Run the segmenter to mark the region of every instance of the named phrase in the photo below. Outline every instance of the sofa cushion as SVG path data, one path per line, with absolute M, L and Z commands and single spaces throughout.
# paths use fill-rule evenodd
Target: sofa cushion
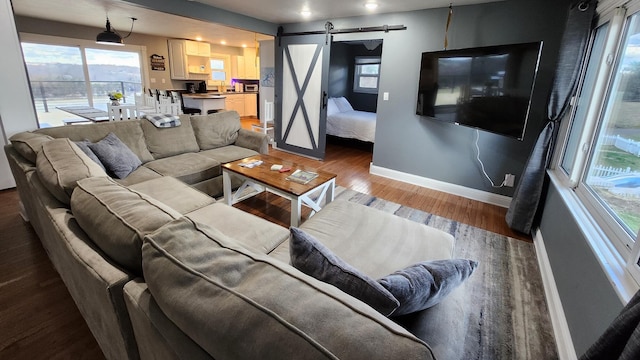
M 437 304 L 441 301 L 471 275 L 477 267 L 478 263 L 472 260 L 460 259 L 451 259 L 422 262 L 397 271 L 378 280 L 380 284 L 392 294 L 399 301 L 400 305 L 393 315 L 397 316 L 424 310 Z
M 144 166 L 140 166 L 126 177 L 127 178 L 121 179 L 113 179 L 117 182 L 125 186 L 130 186 L 142 182 L 163 177 L 163 176 L 152 170 Z
M 306 274 L 317 279 L 335 286 L 346 293 L 368 304 L 385 316 L 389 316 L 397 309 L 400 304 L 396 298 L 383 286 L 351 266 L 338 257 L 314 238 L 298 228 L 292 227 L 290 242 L 291 264 Z
M 96 142 L 104 138 L 110 133 L 114 133 L 130 150 L 134 152 L 139 159 L 144 163 L 154 159 L 150 152 L 148 151 L 142 129 L 140 125 L 140 120 L 126 120 L 122 121 L 110 121 L 79 126 L 62 126 L 46 128 L 42 128 L 34 131 L 35 133 L 48 135 L 57 138 L 68 138 L 75 141 L 87 140 L 91 142 Z
M 199 154 L 206 156 L 215 160 L 222 164 L 234 161 L 253 156 L 258 155 L 258 152 L 246 148 L 233 145 L 226 146 L 199 152 Z
M 16 134 L 15 134 L 9 138 L 10 141 L 18 153 L 31 162 L 35 164 L 36 160 L 37 154 L 41 151 L 43 143 L 47 142 L 54 139 L 50 136 L 28 132 L 21 132 Z
M 143 165 L 164 176 L 172 176 L 188 184 L 194 184 L 217 176 L 221 174 L 221 164 L 217 161 L 197 153 L 186 153 L 166 158 L 160 159 L 149 162 Z
M 128 186 L 129 188 L 149 196 L 159 201 L 175 210 L 179 213 L 183 215 L 215 203 L 215 199 L 172 177 L 166 176 Z
M 148 196 L 125 187 L 107 177 L 100 177 L 87 179 L 78 182 L 78 186 L 71 197 L 71 209 L 79 224 L 95 244 L 114 261 L 124 269 L 137 275 L 142 276 L 142 259 L 141 254 L 142 240 L 145 234 L 152 232 L 169 222 L 181 216 L 177 211 Z
M 164 158 L 175 155 L 190 152 L 198 152 L 200 149 L 196 140 L 189 115 L 180 115 L 180 125 L 175 127 L 162 128 L 158 128 L 148 120 L 144 119 L 140 122 L 146 141 L 147 147 L 155 159 Z
M 113 133 L 109 133 L 106 137 L 95 143 L 88 143 L 87 145 L 95 154 L 108 172 L 119 179 L 125 178 L 142 164 L 141 160 Z
M 181 218 L 146 236 L 143 248 L 143 267 L 148 288 L 163 313 L 195 342 L 216 359 L 325 359 L 330 358 L 433 359 L 430 347 L 365 304 L 329 285 L 307 276 L 290 266 L 264 255 L 247 250 L 228 237 L 211 227 Z
M 194 130 L 197 142 L 201 150 L 207 150 L 233 144 L 236 140 L 241 127 L 240 116 L 236 111 L 224 111 L 222 112 L 204 115 L 195 115 L 191 116 L 191 120 Z
M 36 161 L 36 170 L 40 179 L 43 184 L 56 199 L 65 204 L 69 204 L 71 195 L 76 186 L 78 181 L 86 178 L 107 176 L 106 172 L 97 164 L 92 160 L 74 143 L 70 140 L 65 138 L 50 140 L 42 145 L 42 150 L 38 153 Z
M 451 259 L 455 241 L 452 235 L 440 230 L 370 207 L 339 199 L 328 204 L 319 212 L 302 224 L 300 228 L 314 237 L 334 253 L 352 266 L 373 279 L 377 279 L 416 263 L 429 260 Z M 290 261 L 288 244 L 277 249 L 271 255 L 282 261 Z
M 281 244 L 289 239 L 289 230 L 281 226 L 257 216 L 238 209 L 221 202 L 206 206 L 185 215 L 196 222 L 202 223 L 218 229 L 225 235 L 237 241 L 240 245 L 257 253 L 268 254 Z

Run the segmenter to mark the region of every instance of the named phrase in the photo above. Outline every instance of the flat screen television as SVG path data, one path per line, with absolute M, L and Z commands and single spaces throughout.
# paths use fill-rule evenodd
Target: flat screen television
M 456 124 L 463 125 L 522 140 L 526 127 L 531 97 L 537 72 L 539 59 L 542 48 L 542 42 L 526 43 L 429 52 L 422 53 L 422 57 L 417 102 L 417 114 Z

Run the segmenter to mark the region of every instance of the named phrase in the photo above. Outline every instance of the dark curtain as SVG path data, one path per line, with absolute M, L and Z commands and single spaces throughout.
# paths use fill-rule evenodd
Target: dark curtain
M 596 2 L 591 0 L 582 0 L 571 4 L 565 29 L 562 39 L 558 63 L 555 73 L 553 85 L 548 101 L 547 112 L 548 122 L 540 134 L 526 165 L 506 215 L 507 225 L 514 230 L 526 233 L 530 233 L 540 200 L 544 183 L 546 169 L 551 158 L 553 140 L 555 135 L 556 125 L 560 120 L 568 107 L 569 101 L 575 90 L 588 44 L 592 23 L 595 12 Z
M 594 343 L 579 360 L 636 360 L 640 359 L 640 292 L 639 290 L 598 340 Z

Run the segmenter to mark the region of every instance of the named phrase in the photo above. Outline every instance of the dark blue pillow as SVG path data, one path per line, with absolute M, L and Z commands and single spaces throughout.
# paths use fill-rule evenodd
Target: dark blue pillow
M 132 172 L 139 167 L 142 163 L 138 157 L 113 133 L 109 133 L 104 139 L 92 144 L 88 144 L 88 146 L 100 160 L 107 170 L 117 178 L 122 179 L 126 177 Z
M 82 140 L 84 141 L 76 141 L 75 143 L 88 157 L 99 165 L 102 169 L 106 171 L 105 167 L 95 154 L 89 147 L 88 144 L 91 144 L 91 142 L 87 140 Z
M 395 272 L 378 280 L 380 284 L 392 294 L 399 301 L 400 305 L 393 314 L 393 316 L 407 314 L 426 309 L 437 304 L 471 275 L 478 266 L 476 261 L 464 259 L 449 259 L 447 260 L 425 261 Z

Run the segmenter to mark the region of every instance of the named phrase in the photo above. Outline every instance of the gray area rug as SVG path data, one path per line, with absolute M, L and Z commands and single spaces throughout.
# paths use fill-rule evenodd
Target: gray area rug
M 465 311 L 459 316 L 465 316 L 468 327 L 464 339 L 459 340 L 464 343 L 464 355 L 461 360 L 481 359 L 490 360 L 513 359 L 535 359 L 539 360 L 558 359 L 556 346 L 535 251 L 533 244 L 460 223 L 452 220 L 407 207 L 338 186 L 334 197 L 368 206 L 428 225 L 452 234 L 456 240 L 454 257 L 472 259 L 479 261 L 479 266 L 474 273 L 462 286 L 461 291 L 466 291 L 468 300 Z

